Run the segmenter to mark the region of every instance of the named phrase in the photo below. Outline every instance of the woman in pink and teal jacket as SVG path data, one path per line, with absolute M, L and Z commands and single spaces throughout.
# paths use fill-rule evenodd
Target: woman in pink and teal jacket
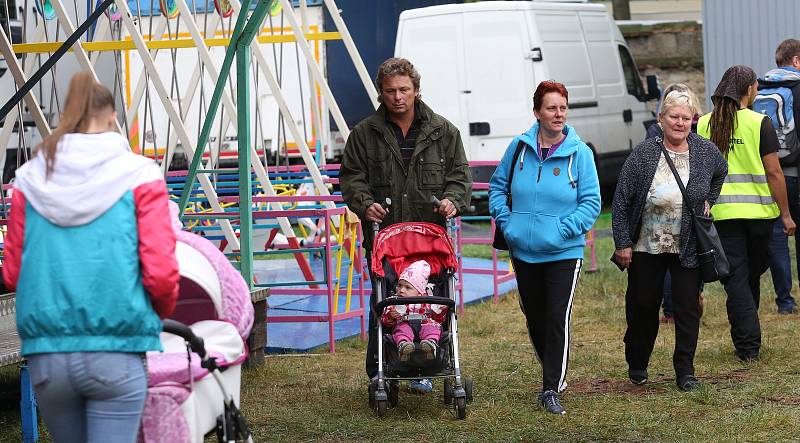
M 16 292 L 17 326 L 41 413 L 55 442 L 87 442 L 96 441 L 135 442 L 147 389 L 144 352 L 161 349 L 159 337 L 162 328 L 160 319 L 172 313 L 177 299 L 179 275 L 175 254 L 175 235 L 171 227 L 165 181 L 154 161 L 130 152 L 127 140 L 115 131 L 114 96 L 87 71 L 73 76 L 59 127 L 38 147 L 35 157 L 17 170 L 4 252 L 3 275 L 6 285 Z

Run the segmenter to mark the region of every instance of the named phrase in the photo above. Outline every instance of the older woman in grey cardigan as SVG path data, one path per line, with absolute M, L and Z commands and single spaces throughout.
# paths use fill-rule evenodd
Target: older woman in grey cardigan
M 696 241 L 691 222 L 689 206 L 698 214 L 707 214 L 718 197 L 727 172 L 727 164 L 713 143 L 691 132 L 692 117 L 697 113 L 693 99 L 684 92 L 674 91 L 666 95 L 658 117 L 665 136 L 648 139 L 637 145 L 624 164 L 614 196 L 612 221 L 616 261 L 628 271 L 628 285 L 626 293 L 626 309 L 627 329 L 624 340 L 629 379 L 639 386 L 647 381 L 647 368 L 659 328 L 659 310 L 665 273 L 669 270 L 671 277 L 676 340 L 673 361 L 678 387 L 682 390 L 693 390 L 701 386 L 696 377 L 693 363 L 699 331 L 700 307 L 698 299 L 701 274 L 696 253 Z M 669 155 L 686 188 L 688 203 L 683 196 L 664 154 Z

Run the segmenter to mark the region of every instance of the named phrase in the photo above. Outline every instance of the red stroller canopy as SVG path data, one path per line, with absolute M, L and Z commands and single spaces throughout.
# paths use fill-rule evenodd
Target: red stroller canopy
M 458 262 L 451 241 L 444 228 L 436 224 L 424 222 L 408 222 L 390 225 L 379 232 L 375 239 L 372 260 L 372 272 L 378 276 L 385 277 L 382 265 L 383 259 L 387 258 L 392 267 L 398 275 L 408 266 L 418 260 L 426 260 L 431 268 L 431 275 L 435 275 L 446 269 L 456 269 Z

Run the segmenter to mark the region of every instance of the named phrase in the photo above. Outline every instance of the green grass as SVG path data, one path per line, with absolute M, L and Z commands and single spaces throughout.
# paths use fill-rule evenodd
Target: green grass
M 639 388 L 627 382 L 622 339 L 625 329 L 624 303 L 625 277 L 607 259 L 613 247 L 610 237 L 598 237 L 597 252 L 599 271 L 581 275 L 573 311 L 569 385 L 562 402 L 569 412 L 563 418 L 546 415 L 537 409 L 535 400 L 542 373 L 533 355 L 515 293 L 504 296 L 497 305 L 489 302 L 469 306 L 459 322 L 463 373 L 475 379 L 475 401 L 469 405 L 467 419 L 459 422 L 441 400 L 441 382 L 435 383 L 433 394 L 421 398 L 401 391 L 400 404 L 381 419 L 375 418 L 367 405 L 366 377 L 363 369 L 365 343 L 356 338 L 339 341 L 334 355 L 321 348 L 309 354 L 268 357 L 265 365 L 243 372 L 242 406 L 258 441 L 296 442 L 407 441 L 461 442 L 560 441 L 797 441 L 800 430 L 800 363 L 796 348 L 800 339 L 799 316 L 779 316 L 775 311 L 769 274 L 763 275 L 761 318 L 763 333 L 762 361 L 744 365 L 733 358 L 725 307 L 725 295 L 719 284 L 706 285 L 706 302 L 695 363 L 697 375 L 706 386 L 697 392 L 683 393 L 675 388 L 671 357 L 674 341 L 674 326 L 662 325 L 650 366 L 651 383 Z M 19 427 L 14 406 L 4 405 L 0 419 L 0 441 L 19 441 Z M 14 379 L 14 373 L 0 372 L 0 381 Z
M 275 441 L 460 441 L 787 441 L 796 440 L 800 415 L 800 366 L 795 351 L 800 334 L 795 327 L 798 317 L 775 315 L 768 274 L 763 277 L 764 290 L 761 316 L 764 333 L 762 361 L 744 366 L 733 358 L 724 303 L 724 293 L 718 284 L 708 285 L 696 361 L 697 374 L 706 386 L 698 392 L 682 393 L 675 388 L 671 360 L 675 332 L 671 324 L 662 328 L 650 366 L 651 382 L 644 387 L 635 387 L 626 381 L 622 338 L 625 330 L 624 303 L 625 274 L 619 272 L 607 259 L 612 249 L 611 239 L 607 237 L 598 239 L 598 272 L 582 274 L 573 314 L 573 334 L 568 389 L 562 400 L 569 413 L 563 417 L 549 417 L 536 409 L 535 397 L 541 378 L 540 365 L 534 360 L 515 292 L 502 298 L 500 304 L 485 303 L 469 306 L 460 323 L 463 373 L 475 379 L 477 393 L 466 420 L 460 422 L 441 402 L 441 383 L 436 383 L 434 394 L 421 398 L 402 392 L 399 405 L 381 420 L 373 417 L 368 407 L 363 366 L 364 343 L 354 338 L 337 343 L 337 353 L 271 357 L 263 367 L 245 372 L 243 403 L 259 439 Z

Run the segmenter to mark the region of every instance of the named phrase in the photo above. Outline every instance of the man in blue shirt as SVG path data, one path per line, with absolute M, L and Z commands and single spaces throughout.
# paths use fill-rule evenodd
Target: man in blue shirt
M 776 50 L 776 63 L 778 68 L 770 70 L 759 81 L 759 90 L 768 88 L 783 87 L 791 88 L 793 99 L 793 110 L 795 129 L 795 135 L 798 129 L 800 114 L 800 40 L 794 39 L 787 39 L 780 43 Z M 792 271 L 788 245 L 788 237 L 784 234 L 782 222 L 778 219 L 775 224 L 771 243 L 770 268 L 776 295 L 776 302 L 779 313 L 786 314 L 794 313 L 797 309 L 792 293 Z M 795 222 L 800 221 L 800 188 L 798 184 L 798 163 L 800 163 L 800 143 L 795 136 L 786 136 L 782 143 L 780 155 L 781 159 L 781 165 L 785 177 L 790 213 Z M 795 236 L 796 251 L 800 255 L 800 237 Z M 800 269 L 800 260 L 798 260 L 798 269 Z

